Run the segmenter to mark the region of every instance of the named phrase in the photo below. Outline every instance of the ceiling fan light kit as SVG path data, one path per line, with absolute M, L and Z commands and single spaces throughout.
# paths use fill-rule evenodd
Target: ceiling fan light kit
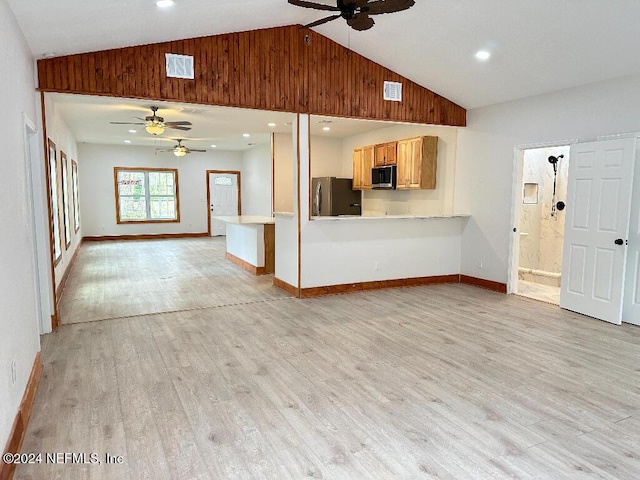
M 415 0 L 337 0 L 335 7 L 330 5 L 321 4 L 305 0 L 287 0 L 290 4 L 302 7 L 334 12 L 338 12 L 337 13 L 308 24 L 304 26 L 308 28 L 320 25 L 339 18 L 345 19 L 348 25 L 355 30 L 362 31 L 370 29 L 375 23 L 371 15 L 398 12 L 409 8 L 415 5 Z
M 183 121 L 165 122 L 164 118 L 157 115 L 158 107 L 152 106 L 149 108 L 152 110 L 153 114 L 144 118 L 135 117 L 143 122 L 110 122 L 111 124 L 130 125 L 145 125 L 145 131 L 150 134 L 155 136 L 160 135 L 167 129 L 173 129 L 186 131 L 191 130 L 191 122 L 187 121 Z
M 146 132 L 152 135 L 160 135 L 165 132 L 163 131 L 165 130 L 161 125 L 157 124 L 152 124 L 145 127 Z
M 197 152 L 206 152 L 206 150 L 200 149 L 190 149 L 182 144 L 183 139 L 175 139 L 178 143 L 171 148 L 166 149 L 160 148 L 156 148 L 156 153 L 163 152 L 169 152 L 173 153 L 177 157 L 183 157 L 190 153 Z

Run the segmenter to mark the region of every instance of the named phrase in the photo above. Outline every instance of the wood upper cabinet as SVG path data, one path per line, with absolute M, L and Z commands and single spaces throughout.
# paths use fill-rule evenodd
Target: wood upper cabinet
M 392 165 L 396 165 L 397 157 L 397 141 L 381 144 L 375 145 L 375 166 Z
M 363 148 L 358 148 L 353 150 L 353 181 L 352 186 L 353 190 L 362 190 L 362 168 Z
M 371 189 L 372 184 L 371 171 L 374 165 L 374 146 L 367 146 L 359 148 L 353 150 L 353 190 L 358 190 Z
M 397 189 L 435 189 L 436 185 L 437 155 L 437 145 L 438 137 L 432 136 L 422 136 L 399 141 L 397 143 Z

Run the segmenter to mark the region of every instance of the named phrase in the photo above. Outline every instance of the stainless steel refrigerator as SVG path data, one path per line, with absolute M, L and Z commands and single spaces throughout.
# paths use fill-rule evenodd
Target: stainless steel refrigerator
M 312 202 L 312 216 L 361 215 L 361 192 L 352 190 L 352 179 L 346 178 L 326 177 L 312 178 L 312 188 L 311 192 Z

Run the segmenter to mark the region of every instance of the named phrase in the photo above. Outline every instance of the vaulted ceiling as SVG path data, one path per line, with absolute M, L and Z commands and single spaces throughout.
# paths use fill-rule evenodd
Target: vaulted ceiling
M 319 33 L 405 76 L 466 108 L 473 108 L 640 72 L 640 32 L 636 24 L 640 16 L 640 1 L 629 0 L 417 0 L 416 5 L 408 11 L 376 17 L 376 24 L 370 31 L 354 32 L 340 19 L 316 28 Z M 8 0 L 36 58 L 48 52 L 59 55 L 283 25 L 311 22 L 326 13 L 293 6 L 282 0 L 177 0 L 173 7 L 163 10 L 156 8 L 154 0 L 111 0 L 100 2 L 77 0 Z M 483 48 L 493 53 L 489 61 L 479 62 L 473 55 Z M 332 0 L 317 0 L 330 5 Z

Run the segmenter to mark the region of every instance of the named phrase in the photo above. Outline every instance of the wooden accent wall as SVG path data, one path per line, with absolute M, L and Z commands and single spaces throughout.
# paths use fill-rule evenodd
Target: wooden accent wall
M 358 54 L 315 32 L 307 30 L 311 42 L 307 50 L 309 81 L 309 113 L 316 114 L 443 125 L 466 126 L 466 110 L 441 96 Z M 399 102 L 382 100 L 384 80 L 403 83 L 403 101 Z
M 383 67 L 315 32 L 296 25 L 175 41 L 38 60 L 38 78 L 40 91 L 99 95 L 157 100 L 347 117 L 459 126 L 466 126 L 466 110 L 450 101 Z M 194 55 L 195 80 L 165 78 L 165 53 Z M 383 101 L 382 96 L 383 80 L 403 82 L 403 102 Z

